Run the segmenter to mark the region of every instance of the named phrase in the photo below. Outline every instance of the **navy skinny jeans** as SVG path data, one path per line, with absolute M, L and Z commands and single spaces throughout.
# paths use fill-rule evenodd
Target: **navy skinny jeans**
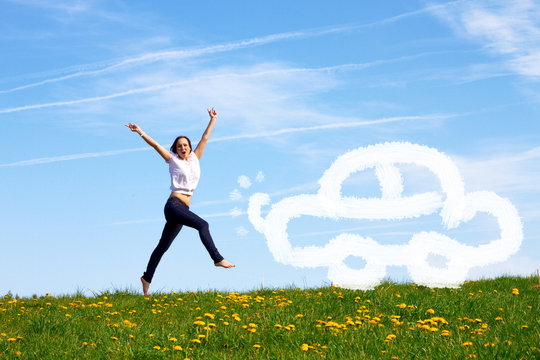
M 155 270 L 163 255 L 168 249 L 179 232 L 184 225 L 198 230 L 202 242 L 214 262 L 217 263 L 224 259 L 220 254 L 215 246 L 209 231 L 209 227 L 208 222 L 189 210 L 189 207 L 176 197 L 170 197 L 166 204 L 164 210 L 166 221 L 160 241 L 150 257 L 146 270 L 143 275 L 144 280 L 150 283 L 154 275 Z

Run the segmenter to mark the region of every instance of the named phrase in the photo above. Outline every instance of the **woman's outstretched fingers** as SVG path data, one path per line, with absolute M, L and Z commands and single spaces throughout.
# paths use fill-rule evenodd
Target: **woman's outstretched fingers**
M 135 132 L 136 130 L 137 132 L 138 126 L 138 125 L 130 123 L 126 125 L 125 126 L 129 128 L 130 128 L 130 130 Z
M 217 267 L 230 268 L 235 267 L 237 266 L 233 264 L 224 259 L 217 263 L 215 263 L 216 268 Z
M 141 281 L 143 288 L 143 292 L 144 296 L 146 296 L 148 295 L 148 291 L 150 283 L 143 279 L 145 278 L 141 277 Z

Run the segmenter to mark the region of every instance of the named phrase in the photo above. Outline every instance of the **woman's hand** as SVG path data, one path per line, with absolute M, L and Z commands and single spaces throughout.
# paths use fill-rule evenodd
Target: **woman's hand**
M 209 114 L 211 119 L 213 119 L 217 118 L 217 113 L 214 108 L 210 109 L 212 110 L 208 109 L 207 110 Z
M 130 123 L 124 126 L 129 127 L 132 132 L 136 132 L 140 135 L 142 134 L 142 130 L 140 129 L 138 125 Z

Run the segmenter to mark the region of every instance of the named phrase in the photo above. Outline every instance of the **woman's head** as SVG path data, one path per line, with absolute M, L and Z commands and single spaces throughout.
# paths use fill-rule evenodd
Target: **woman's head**
M 182 158 L 187 157 L 191 153 L 192 149 L 191 143 L 188 137 L 184 136 L 178 136 L 173 143 L 170 149 L 171 152 L 176 154 Z

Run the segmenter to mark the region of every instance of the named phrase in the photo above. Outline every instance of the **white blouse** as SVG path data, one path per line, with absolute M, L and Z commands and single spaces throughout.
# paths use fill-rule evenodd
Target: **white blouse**
M 200 170 L 199 159 L 193 151 L 189 155 L 187 161 L 182 159 L 175 153 L 171 153 L 171 157 L 169 161 L 169 170 L 171 178 L 171 185 L 170 189 L 174 192 L 176 192 L 188 195 L 192 195 L 199 182 L 200 174 Z

